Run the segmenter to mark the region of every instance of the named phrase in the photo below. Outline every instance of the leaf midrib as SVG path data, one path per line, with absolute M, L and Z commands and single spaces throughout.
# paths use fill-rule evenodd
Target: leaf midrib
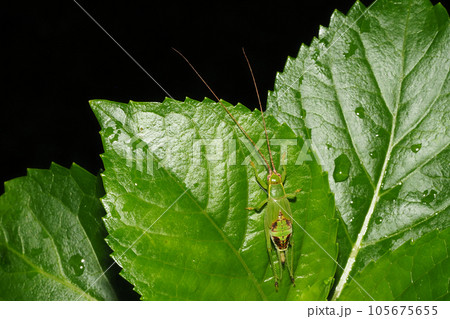
M 402 72 L 399 78 L 400 83 L 396 100 L 395 111 L 392 117 L 391 133 L 387 150 L 376 188 L 373 195 L 372 200 L 360 231 L 358 234 L 356 242 L 353 246 L 345 267 L 334 292 L 332 300 L 337 300 L 340 296 L 349 278 L 351 278 L 350 273 L 356 260 L 357 255 L 362 247 L 362 241 L 367 231 L 370 220 L 374 212 L 380 196 L 380 192 L 392 151 L 394 146 L 395 132 L 401 94 L 404 82 L 406 40 L 406 36 L 408 28 L 411 9 L 411 1 L 408 7 L 408 11 L 406 19 L 405 28 L 403 35 L 402 52 L 402 66 L 401 68 Z M 369 294 L 369 297 L 373 298 Z

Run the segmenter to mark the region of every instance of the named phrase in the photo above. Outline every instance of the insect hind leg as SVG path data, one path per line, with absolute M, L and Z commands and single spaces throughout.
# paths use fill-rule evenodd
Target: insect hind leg
M 272 270 L 273 276 L 274 274 L 275 288 L 278 293 L 279 282 L 279 279 L 277 275 L 277 271 L 273 256 L 272 254 L 273 252 L 271 237 L 268 229 L 269 229 L 267 225 L 265 225 L 265 233 L 267 250 L 269 257 L 270 266 Z M 265 218 L 265 224 L 267 224 L 267 218 Z
M 294 242 L 292 237 L 290 240 L 290 248 L 285 252 L 286 256 L 286 266 L 287 266 L 291 281 L 294 287 L 295 287 L 295 279 L 293 273 L 293 265 L 294 255 L 293 257 L 294 251 Z

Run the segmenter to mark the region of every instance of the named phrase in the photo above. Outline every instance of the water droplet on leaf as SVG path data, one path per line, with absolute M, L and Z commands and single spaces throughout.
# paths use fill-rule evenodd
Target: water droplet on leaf
M 347 156 L 348 155 L 342 154 L 334 160 L 335 166 L 333 173 L 333 177 L 335 182 L 340 182 L 344 181 L 348 179 L 351 165 L 350 161 Z
M 412 145 L 410 149 L 415 153 L 416 153 L 420 150 L 422 145 L 420 144 L 416 144 Z
M 69 261 L 69 265 L 70 265 L 75 276 L 79 276 L 83 274 L 85 269 L 85 259 L 81 256 L 78 254 L 76 254 L 71 257 Z
M 329 42 L 327 39 L 322 37 L 323 38 L 320 38 L 319 42 L 320 42 L 328 46 Z
M 119 140 L 119 136 L 120 135 L 116 134 L 111 138 L 110 142 L 112 143 L 115 142 Z
M 375 138 L 378 139 L 382 140 L 386 140 L 386 143 L 389 139 L 389 134 L 384 128 L 380 127 L 376 130 L 375 134 Z
M 104 134 L 105 139 L 106 138 L 113 134 L 114 132 L 113 128 L 111 127 L 107 127 L 104 131 L 103 136 Z
M 363 118 L 365 117 L 365 111 L 363 107 L 358 107 L 355 109 L 355 113 L 358 117 Z
M 306 109 L 305 111 L 302 107 L 301 111 L 300 118 L 304 119 L 306 116 Z
M 317 59 L 319 55 L 319 50 L 316 49 L 316 51 L 315 49 L 311 56 L 313 60 L 317 60 Z
M 424 203 L 428 204 L 434 201 L 436 197 L 437 193 L 435 190 L 427 190 L 423 192 L 423 198 L 420 200 Z
M 345 58 L 348 58 L 352 56 L 356 52 L 357 46 L 356 44 L 352 43 L 351 42 L 348 50 L 346 53 L 344 53 Z
M 363 198 L 353 197 L 350 202 L 350 206 L 356 209 L 358 209 L 365 201 L 365 199 Z
M 379 225 L 380 224 L 382 223 L 383 219 L 382 217 L 378 217 L 375 219 L 375 223 Z

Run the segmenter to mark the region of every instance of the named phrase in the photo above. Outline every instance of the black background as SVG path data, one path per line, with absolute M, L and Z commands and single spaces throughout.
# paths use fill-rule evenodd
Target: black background
M 257 100 L 248 68 L 241 51 L 244 46 L 251 61 L 264 106 L 268 90 L 273 88 L 276 72 L 282 71 L 288 56 L 296 56 L 302 42 L 308 44 L 318 33 L 320 25 L 328 26 L 331 14 L 336 9 L 346 14 L 355 0 L 337 0 L 281 1 L 266 5 L 260 1 L 232 3 L 219 1 L 197 2 L 150 1 L 142 2 L 77 0 L 58 0 L 2 3 L 0 11 L 0 28 L 2 44 L 2 75 L 0 119 L 0 194 L 4 192 L 3 182 L 16 177 L 26 175 L 26 168 L 48 168 L 53 161 L 68 168 L 74 161 L 95 175 L 102 169 L 102 163 L 99 154 L 103 153 L 99 132 L 100 128 L 87 102 L 91 99 L 101 98 L 123 102 L 134 101 L 161 101 L 168 95 L 181 101 L 187 96 L 199 100 L 212 96 L 188 66 L 170 47 L 175 47 L 188 57 L 219 97 L 234 104 L 240 102 L 253 109 L 257 106 Z M 123 282 L 124 292 L 122 299 L 138 299 L 127 282 Z M 164 92 L 132 59 L 123 52 L 118 43 L 169 93 Z M 118 42 L 116 44 L 86 13 L 87 12 Z M 374 0 L 361 0 L 367 6 Z
M 96 175 L 102 167 L 99 154 L 103 152 L 98 132 L 100 128 L 88 104 L 88 100 L 98 98 L 108 99 L 123 102 L 134 101 L 161 101 L 167 96 L 74 1 L 58 1 L 3 4 L 0 15 L 3 57 L 1 74 L 3 78 L 0 124 L 0 193 L 4 192 L 2 182 L 26 174 L 26 168 L 48 168 L 52 161 L 68 168 L 74 161 Z M 264 104 L 268 90 L 273 88 L 276 72 L 282 71 L 288 56 L 296 56 L 301 43 L 309 44 L 318 33 L 320 24 L 326 26 L 334 9 L 347 13 L 354 1 L 281 1 L 266 5 L 261 2 L 194 2 L 149 1 L 142 3 L 134 2 L 94 1 L 78 0 L 79 4 L 124 48 L 151 74 L 172 97 L 183 100 L 186 96 L 201 100 L 206 96 L 213 97 L 183 60 L 170 49 L 175 47 L 188 57 L 221 98 L 234 104 L 240 102 L 252 108 L 257 107 L 257 100 L 247 65 L 241 51 L 244 46 L 251 61 Z M 372 2 L 362 1 L 366 6 Z

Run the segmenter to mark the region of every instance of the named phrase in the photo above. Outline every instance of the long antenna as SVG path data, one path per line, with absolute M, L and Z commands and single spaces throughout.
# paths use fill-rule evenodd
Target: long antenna
M 242 51 L 249 67 L 252 78 L 256 92 L 258 100 L 262 118 L 266 137 L 268 150 L 272 167 L 274 172 L 276 172 L 276 170 L 274 164 L 270 147 L 269 139 L 267 131 L 265 119 L 263 113 L 262 105 L 259 93 L 254 75 L 251 65 L 243 47 L 242 46 Z
M 199 73 L 184 55 L 176 49 L 172 48 L 175 52 L 179 54 L 188 64 L 193 70 L 205 85 L 214 96 L 228 114 L 237 125 L 247 138 L 253 145 L 260 155 L 262 159 L 263 159 L 270 174 L 272 173 L 272 170 L 268 162 L 262 153 L 256 146 L 254 142 L 243 128 L 232 114 L 206 82 Z M 273 166 L 273 162 L 272 160 L 272 164 Z

